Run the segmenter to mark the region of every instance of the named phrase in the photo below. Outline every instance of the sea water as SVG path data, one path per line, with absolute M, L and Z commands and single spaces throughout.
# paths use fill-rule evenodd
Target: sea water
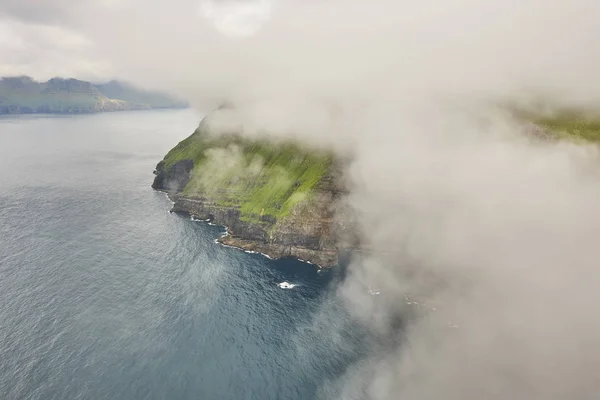
M 153 169 L 171 147 L 194 131 L 201 116 L 189 110 L 128 112 L 73 116 L 30 115 L 0 117 L 0 399 L 219 399 L 246 399 L 269 400 L 335 398 L 334 383 L 361 354 L 361 336 L 335 296 L 336 269 L 319 273 L 314 266 L 294 260 L 271 261 L 259 254 L 249 254 L 214 243 L 224 228 L 168 212 L 171 204 L 164 194 L 152 190 Z M 281 282 L 287 282 L 294 287 L 281 289 Z

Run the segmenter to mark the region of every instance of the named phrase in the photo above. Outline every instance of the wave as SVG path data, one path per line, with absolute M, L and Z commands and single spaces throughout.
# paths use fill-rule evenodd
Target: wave
M 204 222 L 211 226 L 222 226 L 224 229 L 224 231 L 218 239 L 214 239 L 214 243 L 220 244 L 221 246 L 239 250 L 249 254 L 258 254 L 270 260 L 273 260 L 273 258 L 267 254 L 257 251 L 249 250 L 238 247 L 225 244 L 219 241 L 222 237 L 229 236 L 229 234 L 227 226 L 222 225 L 212 222 L 210 218 L 206 219 L 201 219 L 194 215 L 190 214 L 190 220 L 196 222 Z M 318 267 L 318 272 L 320 272 L 321 268 L 319 265 L 303 259 L 297 258 L 300 261 L 307 264 L 313 265 Z
M 281 288 L 284 289 L 291 289 L 299 285 L 291 283 L 290 283 L 286 281 L 276 284 Z

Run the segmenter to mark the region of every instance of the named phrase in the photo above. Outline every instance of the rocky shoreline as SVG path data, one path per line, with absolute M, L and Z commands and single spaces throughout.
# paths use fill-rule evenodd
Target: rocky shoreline
M 338 265 L 339 234 L 344 231 L 338 222 L 339 218 L 335 218 L 340 208 L 337 203 L 343 191 L 336 176 L 339 172 L 333 169 L 321 181 L 312 194 L 310 200 L 297 207 L 283 220 L 272 220 L 267 216 L 258 221 L 245 221 L 239 207 L 219 204 L 207 196 L 187 196 L 183 194 L 184 189 L 191 179 L 191 172 L 193 168 L 193 162 L 189 160 L 182 160 L 168 168 L 164 168 L 164 162 L 159 163 L 154 172 L 156 176 L 152 185 L 155 190 L 165 192 L 173 203 L 171 212 L 188 214 L 196 219 L 202 220 L 226 227 L 228 234 L 218 239 L 218 243 L 251 252 L 261 253 L 273 259 L 279 259 L 289 257 L 314 264 L 320 268 L 328 268 Z
M 215 241 L 225 246 L 242 250 L 246 252 L 262 254 L 270 259 L 294 258 L 300 261 L 314 265 L 320 269 L 332 268 L 338 264 L 338 248 L 327 249 L 311 248 L 289 243 L 285 244 L 269 241 L 256 238 L 257 232 L 260 236 L 260 228 L 253 227 L 235 219 L 236 210 L 226 210 L 207 204 L 204 200 L 190 198 L 158 188 L 153 189 L 164 192 L 173 204 L 170 212 L 186 214 L 191 216 L 195 220 L 225 227 L 227 232 Z M 227 222 L 233 225 L 237 230 L 233 230 Z

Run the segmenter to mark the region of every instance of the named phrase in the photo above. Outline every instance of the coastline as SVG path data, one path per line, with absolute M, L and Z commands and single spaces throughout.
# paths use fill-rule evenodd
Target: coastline
M 114 113 L 138 111 L 149 111 L 172 110 L 182 110 L 190 108 L 189 107 L 141 107 L 121 108 L 117 108 L 93 110 L 83 110 L 83 109 L 72 111 L 54 111 L 50 110 L 38 111 L 16 111 L 0 109 L 0 116 L 36 115 L 53 115 L 57 116 L 64 115 L 90 115 L 106 113 Z
M 236 235 L 227 224 L 211 215 L 199 215 L 187 209 L 177 202 L 181 197 L 160 189 L 154 189 L 155 191 L 164 193 L 172 204 L 170 213 L 179 213 L 188 215 L 192 221 L 197 222 L 205 223 L 212 226 L 218 226 L 223 227 L 225 231 L 215 242 L 225 247 L 233 248 L 251 254 L 259 254 L 271 260 L 277 260 L 285 258 L 293 258 L 301 262 L 314 266 L 319 270 L 331 268 L 338 264 L 338 251 L 315 249 L 311 249 L 294 245 L 286 245 L 275 243 L 271 243 L 245 237 L 242 235 Z

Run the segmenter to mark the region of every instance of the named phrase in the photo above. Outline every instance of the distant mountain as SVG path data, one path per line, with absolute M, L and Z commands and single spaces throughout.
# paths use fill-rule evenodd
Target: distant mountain
M 96 84 L 95 87 L 104 95 L 111 99 L 116 99 L 136 104 L 146 104 L 153 108 L 187 108 L 188 102 L 177 100 L 165 93 L 156 91 L 148 91 L 137 88 L 127 83 L 113 80 L 105 84 Z
M 140 90 L 130 85 L 116 81 L 112 81 L 106 84 L 93 84 L 89 82 L 75 79 L 52 78 L 46 82 L 38 82 L 27 76 L 3 77 L 0 81 L 0 114 L 19 113 L 87 113 L 113 111 L 154 109 L 159 108 L 184 108 L 189 105 L 185 102 L 174 98 L 164 93 Z

